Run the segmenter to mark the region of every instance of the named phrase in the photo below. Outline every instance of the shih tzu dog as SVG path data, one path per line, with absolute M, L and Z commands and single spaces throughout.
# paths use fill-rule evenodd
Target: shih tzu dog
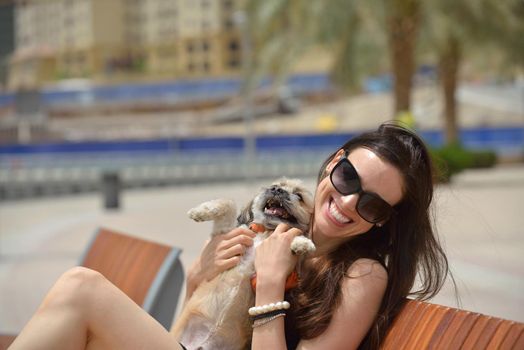
M 201 283 L 187 303 L 171 331 L 188 350 L 196 349 L 211 350 L 226 350 L 245 349 L 250 343 L 252 329 L 247 310 L 254 305 L 254 296 L 251 280 L 254 273 L 254 249 L 260 242 L 271 234 L 278 224 L 285 223 L 306 232 L 309 224 L 313 208 L 313 201 L 311 193 L 305 189 L 300 180 L 284 178 L 261 190 L 237 217 L 235 203 L 230 200 L 220 199 L 206 202 L 190 210 L 187 214 L 195 221 L 213 221 L 212 235 L 227 233 L 237 226 L 243 225 L 261 233 L 255 238 L 253 246 L 248 249 L 237 266 L 222 273 L 212 280 Z M 299 235 L 292 242 L 291 249 L 296 255 L 314 251 L 315 247 L 309 239 Z

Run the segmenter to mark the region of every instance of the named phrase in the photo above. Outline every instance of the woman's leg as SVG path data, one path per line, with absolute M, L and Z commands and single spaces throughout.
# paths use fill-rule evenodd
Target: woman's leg
M 65 273 L 52 288 L 35 314 L 11 346 L 9 350 L 24 349 L 165 349 L 181 349 L 176 340 L 168 331 L 122 292 L 99 273 L 82 267 L 76 267 Z

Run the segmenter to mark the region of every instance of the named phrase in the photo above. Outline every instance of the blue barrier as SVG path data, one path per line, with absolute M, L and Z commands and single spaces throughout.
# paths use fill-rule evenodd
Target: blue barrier
M 240 78 L 218 78 L 214 79 L 203 79 L 181 80 L 166 82 L 125 84 L 102 86 L 87 86 L 65 90 L 60 88 L 47 88 L 42 91 L 42 99 L 45 106 L 73 105 L 81 105 L 103 103 L 118 103 L 142 101 L 172 101 L 177 102 L 181 100 L 189 101 L 202 100 L 213 98 L 224 98 L 233 96 L 239 93 L 242 83 Z M 313 92 L 326 91 L 332 88 L 329 78 L 326 74 L 302 74 L 293 76 L 288 79 L 287 85 L 293 93 L 298 94 Z M 5 107 L 14 104 L 14 96 L 11 92 L 7 94 L 0 94 L 0 107 Z M 272 80 L 265 79 L 260 82 L 261 87 L 268 86 Z
M 244 137 L 203 137 L 201 138 L 159 139 L 139 141 L 97 141 L 75 142 L 52 143 L 25 145 L 12 145 L 0 146 L 0 156 L 51 154 L 116 153 L 148 152 L 161 154 L 203 152 L 229 152 L 236 153 L 242 152 L 244 145 Z M 524 127 L 490 128 L 468 128 L 460 131 L 461 140 L 465 147 L 478 150 L 483 149 L 492 149 L 500 155 L 522 155 L 524 151 Z M 256 148 L 258 152 L 275 152 L 286 151 L 335 149 L 351 138 L 358 134 L 356 131 L 352 133 L 317 134 L 268 136 L 257 136 L 256 141 Z M 429 146 L 438 147 L 444 145 L 444 136 L 441 130 L 424 130 L 419 133 Z
M 466 148 L 476 150 L 492 150 L 502 156 L 522 156 L 524 153 L 524 127 L 481 127 L 477 128 L 470 128 L 459 130 L 459 137 L 461 142 Z M 439 147 L 445 144 L 445 137 L 443 132 L 439 130 L 431 130 L 427 131 L 422 131 L 421 134 L 427 144 L 433 147 Z

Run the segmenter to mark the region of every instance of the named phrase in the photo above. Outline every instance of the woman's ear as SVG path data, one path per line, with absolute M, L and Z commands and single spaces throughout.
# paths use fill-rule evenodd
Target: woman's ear
M 330 161 L 326 167 L 326 171 L 328 172 L 332 172 L 331 171 L 340 160 L 344 157 L 345 151 L 344 149 L 340 149 L 335 155 L 331 161 Z

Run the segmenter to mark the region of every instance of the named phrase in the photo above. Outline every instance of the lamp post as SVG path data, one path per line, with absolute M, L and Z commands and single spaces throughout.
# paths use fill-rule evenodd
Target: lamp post
M 238 11 L 234 13 L 234 20 L 240 33 L 243 83 L 242 98 L 243 102 L 244 140 L 244 172 L 245 180 L 249 182 L 253 180 L 255 174 L 256 138 L 254 124 L 253 95 L 253 82 L 250 78 L 250 73 L 252 69 L 252 45 L 250 35 L 249 25 L 245 11 Z

